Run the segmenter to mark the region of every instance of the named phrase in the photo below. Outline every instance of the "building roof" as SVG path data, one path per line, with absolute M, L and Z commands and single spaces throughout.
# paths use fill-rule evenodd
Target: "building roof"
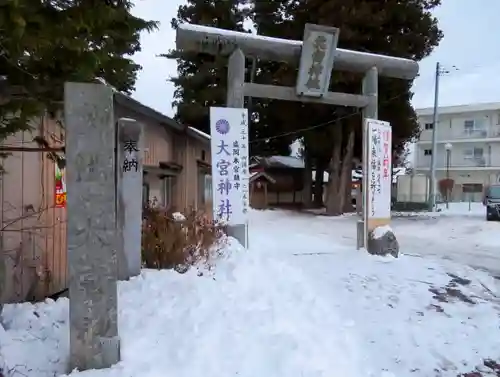
M 290 156 L 282 156 L 276 155 L 274 156 L 270 156 L 264 157 L 256 156 L 251 159 L 251 164 L 257 164 L 266 167 L 283 168 L 300 169 L 304 169 L 304 162 L 301 158 Z
M 450 106 L 444 106 L 438 108 L 438 115 L 454 114 L 467 113 L 473 112 L 492 111 L 500 111 L 500 102 L 495 102 L 491 103 L 485 103 L 469 104 Z M 415 109 L 417 116 L 433 116 L 434 107 Z
M 274 167 L 281 167 L 295 169 L 304 169 L 304 161 L 300 158 L 292 156 L 274 156 L 262 157 L 256 156 L 251 158 L 250 169 L 259 165 L 265 168 Z M 351 174 L 351 178 L 353 181 L 362 180 L 362 173 L 360 169 L 353 169 Z M 393 172 L 393 182 L 395 182 L 397 176 L 402 175 L 406 173 L 406 168 L 394 168 Z M 328 182 L 329 178 L 329 173 L 325 171 L 323 174 L 323 182 Z M 312 170 L 312 178 L 314 182 L 316 179 L 316 170 Z
M 275 179 L 265 172 L 261 172 L 255 172 L 251 173 L 249 179 L 251 183 L 261 177 L 266 179 L 269 182 L 274 184 L 276 181 Z
M 201 137 L 206 140 L 211 140 L 211 136 L 193 127 L 188 126 L 188 134 L 192 134 L 190 135 L 196 137 L 196 136 Z
M 115 91 L 115 101 L 122 106 L 129 108 L 146 117 L 153 119 L 166 128 L 172 129 L 179 132 L 186 132 L 186 134 L 205 143 L 210 141 L 210 136 L 192 127 L 186 127 L 175 120 L 163 114 L 152 108 L 145 105 L 129 96 Z

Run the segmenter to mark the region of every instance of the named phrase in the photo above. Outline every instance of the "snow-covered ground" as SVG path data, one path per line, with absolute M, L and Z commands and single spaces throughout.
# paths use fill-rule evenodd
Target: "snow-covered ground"
M 432 257 L 452 260 L 489 271 L 493 274 L 500 277 L 500 222 L 486 222 L 485 207 L 480 203 L 450 203 L 448 210 L 444 204 L 439 206 L 439 212 L 431 213 L 426 212 L 414 213 L 393 213 L 393 220 L 391 226 L 395 232 L 403 252 L 408 255 L 432 256 Z M 355 216 L 347 216 L 340 219 L 336 219 L 317 217 L 315 221 L 315 229 L 321 229 L 320 232 L 328 237 L 333 237 L 344 246 L 349 247 L 356 243 L 356 229 L 355 222 L 359 219 Z M 331 229 L 332 220 L 334 225 L 334 234 Z
M 500 222 L 487 222 L 484 206 L 480 203 L 453 203 L 448 211 L 443 205 L 442 212 L 438 213 L 423 221 L 419 221 L 418 217 L 413 218 L 413 222 L 395 218 L 394 226 L 401 243 L 407 252 L 454 260 L 481 269 L 489 271 L 494 275 L 500 277 Z M 421 214 L 425 217 L 428 214 Z M 413 252 L 409 249 L 415 249 Z
M 170 271 L 144 271 L 141 277 L 119 284 L 119 326 L 122 343 L 122 362 L 108 370 L 73 373 L 76 377 L 256 377 L 332 377 L 407 377 L 455 376 L 473 370 L 487 358 L 500 359 L 500 303 L 494 278 L 485 272 L 472 269 L 467 263 L 493 271 L 500 270 L 497 255 L 500 251 L 499 223 L 486 223 L 481 208 L 474 206 L 470 212 L 466 206 L 429 215 L 397 216 L 392 223 L 404 254 L 398 259 L 373 257 L 355 249 L 355 216 L 332 218 L 280 211 L 251 212 L 250 250 L 245 252 L 232 240 L 227 247 L 227 257 L 219 262 L 214 272 L 200 277 L 194 270 L 183 275 Z M 0 330 L 0 367 L 4 363 L 3 376 L 46 377 L 64 373 L 68 352 L 68 300 L 62 299 L 57 302 L 5 306 L 2 318 L 6 331 Z

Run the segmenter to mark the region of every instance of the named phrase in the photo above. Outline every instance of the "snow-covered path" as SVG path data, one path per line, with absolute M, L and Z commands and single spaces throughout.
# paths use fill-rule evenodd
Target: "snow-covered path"
M 495 282 L 490 278 L 474 271 L 466 265 L 492 271 L 500 271 L 500 239 L 498 232 L 500 224 L 486 222 L 482 213 L 425 215 L 394 218 L 393 227 L 398 236 L 403 254 L 400 260 L 367 257 L 364 252 L 355 252 L 355 216 L 332 218 L 274 211 L 254 215 L 260 220 L 252 222 L 257 229 L 252 232 L 251 247 L 280 253 L 281 258 L 309 277 L 319 297 L 334 297 L 335 313 L 341 313 L 344 329 L 356 334 L 365 348 L 363 362 L 371 366 L 363 372 L 375 376 L 444 376 L 474 369 L 473 359 L 478 355 L 493 356 L 500 351 L 500 344 L 491 335 L 499 332 L 499 296 L 490 294 L 489 290 L 494 291 Z M 455 298 L 444 304 L 439 294 L 456 288 L 469 297 L 475 297 L 475 304 Z M 478 280 L 461 286 L 458 278 L 471 276 Z M 264 229 L 272 229 L 272 239 L 263 236 Z M 483 305 L 497 309 L 484 311 Z M 497 344 L 492 353 L 491 343 Z M 429 364 L 429 356 L 436 364 Z M 477 326 L 478 321 L 486 326 Z M 279 227 L 271 227 L 279 222 Z
M 484 270 L 500 277 L 500 222 L 485 222 L 484 208 L 482 204 L 472 203 L 470 210 L 468 203 L 453 203 L 452 208 L 447 212 L 428 214 L 427 213 L 395 216 L 391 225 L 397 236 L 403 253 L 409 255 L 430 257 L 451 260 Z M 279 243 L 288 241 L 289 250 L 295 253 L 310 252 L 330 252 L 332 247 L 344 246 L 351 251 L 356 244 L 356 216 L 348 216 L 333 218 L 288 212 L 285 216 L 283 211 L 269 211 L 264 214 L 254 213 L 258 220 L 252 222 L 252 227 L 257 228 L 250 234 L 257 239 L 253 242 L 259 242 L 259 237 L 264 229 L 271 229 L 277 235 L 273 242 Z M 315 251 L 310 248 L 310 236 L 319 241 L 314 243 Z M 310 234 L 301 227 L 315 229 L 314 233 Z M 279 227 L 271 228 L 277 221 L 281 223 Z
M 445 215 L 436 219 L 395 219 L 394 228 L 400 239 L 403 255 L 400 259 L 374 257 L 355 250 L 355 217 L 332 218 L 280 211 L 251 211 L 250 250 L 246 253 L 232 240 L 226 248 L 227 258 L 219 261 L 213 275 L 205 272 L 201 278 L 194 269 L 183 275 L 170 271 L 144 271 L 141 276 L 119 285 L 119 327 L 122 344 L 122 361 L 111 369 L 72 373 L 76 377 L 256 377 L 337 377 L 452 377 L 474 370 L 485 358 L 500 359 L 499 295 L 492 276 L 457 262 L 469 255 L 470 245 L 477 243 L 489 253 L 496 247 L 491 239 L 497 224 L 487 224 L 474 216 L 455 218 Z M 64 373 L 68 354 L 68 299 L 55 302 L 6 306 L 2 315 L 5 331 L 0 330 L 0 370 L 7 377 L 53 377 Z M 449 231 L 457 238 L 451 240 L 456 247 L 446 246 Z M 427 252 L 440 258 L 420 257 Z M 455 261 L 441 258 L 451 255 Z
M 395 219 L 393 227 L 397 233 L 401 243 L 411 253 L 453 260 L 467 264 L 474 267 L 488 271 L 495 275 L 500 277 L 500 222 L 486 222 L 483 216 L 458 218 L 451 216 L 441 216 L 433 219 L 419 220 Z

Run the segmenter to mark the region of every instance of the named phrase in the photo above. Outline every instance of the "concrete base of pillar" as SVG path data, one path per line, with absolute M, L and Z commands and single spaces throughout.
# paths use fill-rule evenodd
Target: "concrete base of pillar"
M 357 224 L 357 250 L 358 250 L 364 247 L 364 221 L 362 220 L 358 220 L 356 226 Z
M 248 249 L 248 240 L 247 233 L 248 229 L 246 225 L 242 224 L 243 225 L 235 225 L 227 226 L 227 235 L 233 237 L 238 240 L 245 249 Z

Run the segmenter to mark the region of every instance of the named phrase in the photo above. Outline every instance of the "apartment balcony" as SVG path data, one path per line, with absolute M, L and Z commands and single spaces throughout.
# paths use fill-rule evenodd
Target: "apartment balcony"
M 496 126 L 488 129 L 476 129 L 462 130 L 455 132 L 450 133 L 454 139 L 473 139 L 496 138 L 500 138 L 500 126 Z
M 437 143 L 458 142 L 470 142 L 493 141 L 500 141 L 500 125 L 494 126 L 482 129 L 467 129 L 455 127 L 456 128 L 446 128 L 437 130 Z M 432 131 L 423 131 L 419 140 L 418 143 L 426 144 L 431 143 L 432 137 Z
M 449 167 L 447 165 L 444 159 L 439 159 L 436 163 L 436 170 L 444 170 L 449 168 L 451 170 L 500 170 L 500 162 L 495 161 L 491 161 L 487 158 L 474 158 L 468 159 L 464 158 L 462 159 L 458 159 L 451 161 Z M 417 160 L 415 166 L 417 170 L 430 170 L 430 159 L 425 161 L 421 160 Z

